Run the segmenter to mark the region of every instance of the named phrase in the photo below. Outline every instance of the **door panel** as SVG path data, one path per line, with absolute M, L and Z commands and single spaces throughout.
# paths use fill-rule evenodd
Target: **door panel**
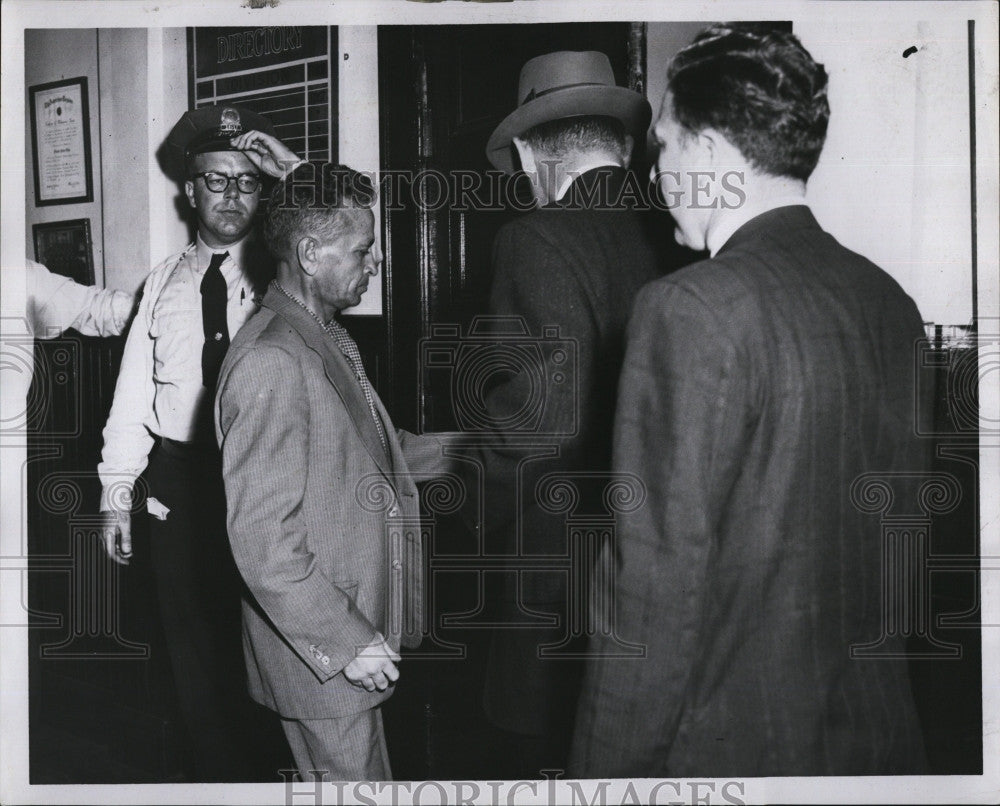
M 399 422 L 425 430 L 451 429 L 450 406 L 435 405 L 448 390 L 427 387 L 419 371 L 419 341 L 437 325 L 455 324 L 465 333 L 472 316 L 484 310 L 491 279 L 492 240 L 503 223 L 530 208 L 530 188 L 525 177 L 492 178 L 484 147 L 494 128 L 515 108 L 519 69 L 529 58 L 557 50 L 600 50 L 609 56 L 618 84 L 642 84 L 642 26 L 625 23 L 564 24 L 441 26 L 389 26 L 380 28 L 379 37 L 383 169 L 409 171 L 414 178 L 429 171 L 446 178 L 452 204 L 431 205 L 405 204 L 406 209 L 389 210 L 385 216 L 386 278 L 390 302 L 388 314 L 391 389 L 386 389 Z M 420 199 L 421 182 L 405 183 L 404 200 Z M 460 194 L 461 176 L 480 184 L 473 194 Z M 489 202 L 485 209 L 470 197 Z
M 555 50 L 600 50 L 608 54 L 620 85 L 629 78 L 629 23 L 604 24 L 382 27 L 379 32 L 382 169 L 446 177 L 452 203 L 422 206 L 411 202 L 421 183 L 399 183 L 403 202 L 383 209 L 389 355 L 388 388 L 383 388 L 396 424 L 419 430 L 453 429 L 447 371 L 426 384 L 420 369 L 420 339 L 431 335 L 433 328 L 449 324 L 466 332 L 472 317 L 484 311 L 491 280 L 492 243 L 500 226 L 532 205 L 527 179 L 492 176 L 484 147 L 494 128 L 515 108 L 518 77 L 525 60 Z M 482 710 L 482 683 L 487 660 L 488 630 L 444 627 L 438 636 L 463 648 L 461 659 L 408 659 L 396 693 L 384 709 L 394 773 L 399 778 L 478 778 L 502 775 L 514 753 L 507 736 L 491 725 Z M 474 611 L 485 601 L 474 572 L 432 575 L 434 617 Z M 475 542 L 457 519 L 436 518 L 433 551 L 453 558 L 474 551 Z M 475 197 L 496 202 L 480 210 L 470 201 L 464 210 L 457 191 L 462 176 L 481 180 Z

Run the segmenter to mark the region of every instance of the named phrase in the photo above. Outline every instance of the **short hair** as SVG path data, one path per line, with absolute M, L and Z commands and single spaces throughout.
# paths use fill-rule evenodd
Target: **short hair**
M 626 133 L 624 124 L 616 118 L 608 116 L 592 115 L 584 115 L 544 122 L 529 129 L 519 137 L 529 144 L 533 151 L 560 159 L 573 152 L 608 151 L 618 154 L 624 154 L 626 145 Z
M 808 180 L 817 163 L 825 141 L 830 112 L 827 96 L 827 73 L 790 32 L 752 23 L 715 24 L 698 34 L 694 41 L 675 56 L 667 71 L 668 88 L 672 98 L 672 117 L 692 135 L 711 127 L 725 135 L 754 167 L 766 174 Z
M 264 236 L 270 252 L 279 259 L 290 254 L 302 237 L 318 233 L 328 237 L 335 237 L 342 226 L 341 211 L 351 207 L 369 208 L 375 203 L 376 193 L 370 177 L 345 165 L 306 163 L 300 165 L 283 180 L 276 184 L 269 197 L 263 225 Z

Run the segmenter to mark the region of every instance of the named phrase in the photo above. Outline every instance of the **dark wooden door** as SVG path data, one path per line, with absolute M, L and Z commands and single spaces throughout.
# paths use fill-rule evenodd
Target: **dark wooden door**
M 406 172 L 417 181 L 395 183 L 401 202 L 386 211 L 385 230 L 390 386 L 383 390 L 392 402 L 393 416 L 404 426 L 428 430 L 453 428 L 449 407 L 440 405 L 442 390 L 429 387 L 420 370 L 419 339 L 431 336 L 433 328 L 449 324 L 466 333 L 471 317 L 483 311 L 491 279 L 492 240 L 503 223 L 530 208 L 531 192 L 525 176 L 502 178 L 492 174 L 484 149 L 492 130 L 515 108 L 519 70 L 529 58 L 559 50 L 598 50 L 608 54 L 618 83 L 642 89 L 644 25 L 625 23 L 439 26 L 385 26 L 379 30 L 381 144 L 383 169 Z M 448 187 L 449 198 L 437 204 L 443 184 Z
M 491 280 L 492 243 L 503 223 L 531 209 L 531 189 L 525 177 L 500 177 L 485 157 L 486 141 L 499 122 L 515 108 L 519 69 L 531 57 L 558 50 L 601 50 L 609 56 L 619 85 L 629 83 L 630 72 L 641 80 L 641 24 L 592 24 L 381 27 L 379 32 L 381 147 L 383 171 L 409 174 L 391 182 L 394 199 L 383 198 L 389 371 L 380 376 L 396 424 L 421 431 L 454 429 L 446 374 L 432 377 L 421 369 L 421 341 L 447 328 L 456 335 L 467 333 L 473 316 L 484 312 Z M 503 775 L 505 758 L 514 755 L 508 737 L 488 723 L 480 705 L 489 631 L 466 625 L 439 628 L 438 637 L 463 647 L 459 658 L 405 659 L 403 677 L 384 711 L 395 775 L 401 778 L 478 778 Z M 433 617 L 440 626 L 443 614 L 476 613 L 485 600 L 474 572 L 436 575 L 433 582 Z M 454 557 L 474 552 L 475 543 L 460 522 L 436 519 L 433 554 Z M 448 198 L 440 200 L 442 184 L 447 187 Z

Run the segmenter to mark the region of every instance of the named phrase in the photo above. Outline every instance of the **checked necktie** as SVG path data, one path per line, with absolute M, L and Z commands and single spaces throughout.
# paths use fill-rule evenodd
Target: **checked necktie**
M 211 390 L 215 388 L 221 366 L 230 342 L 227 323 L 227 285 L 219 267 L 228 256 L 228 252 L 213 254 L 201 283 L 203 327 L 205 339 L 202 352 L 202 365 L 203 385 Z
M 355 375 L 362 389 L 384 450 L 388 457 L 389 451 L 384 425 L 374 405 L 373 390 L 364 369 L 359 349 L 356 343 L 344 327 L 332 319 L 325 328 L 334 339 L 338 347 L 351 365 Z
M 362 390 L 381 443 L 387 457 L 391 457 L 384 425 L 374 403 L 374 392 L 365 372 L 358 346 L 344 327 L 334 319 L 325 324 L 316 313 L 300 299 L 288 291 L 276 280 L 272 280 L 272 286 L 309 314 L 324 331 L 335 343 L 348 362 Z

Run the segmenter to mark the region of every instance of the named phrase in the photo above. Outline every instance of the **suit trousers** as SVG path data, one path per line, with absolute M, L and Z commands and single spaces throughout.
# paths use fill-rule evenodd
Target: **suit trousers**
M 313 771 L 320 780 L 345 781 L 391 781 L 391 772 L 384 732 L 381 709 L 377 707 L 347 717 L 304 720 L 282 719 L 282 726 L 291 748 L 302 781 L 314 781 Z
M 566 640 L 566 628 L 535 627 L 525 628 L 509 627 L 495 630 L 491 637 L 483 700 L 485 712 L 492 723 L 511 734 L 516 749 L 513 753 L 517 765 L 513 772 L 518 778 L 539 778 L 543 769 L 553 770 L 566 768 L 584 663 L 578 658 L 540 657 L 540 646 L 557 645 Z M 577 638 L 566 650 L 583 651 L 583 642 Z M 552 611 L 562 610 L 561 617 L 566 622 L 565 605 L 552 605 Z M 549 610 L 544 606 L 538 606 L 540 610 Z
M 199 448 L 163 440 L 152 455 L 147 474 L 150 494 L 170 510 L 163 520 L 150 516 L 150 558 L 156 585 L 161 620 L 176 687 L 180 714 L 187 736 L 195 781 L 242 781 L 279 780 L 277 769 L 283 762 L 267 760 L 261 741 L 269 729 L 277 734 L 273 716 L 248 698 L 241 642 L 241 581 L 230 552 L 226 531 L 224 490 L 218 451 L 211 445 Z

